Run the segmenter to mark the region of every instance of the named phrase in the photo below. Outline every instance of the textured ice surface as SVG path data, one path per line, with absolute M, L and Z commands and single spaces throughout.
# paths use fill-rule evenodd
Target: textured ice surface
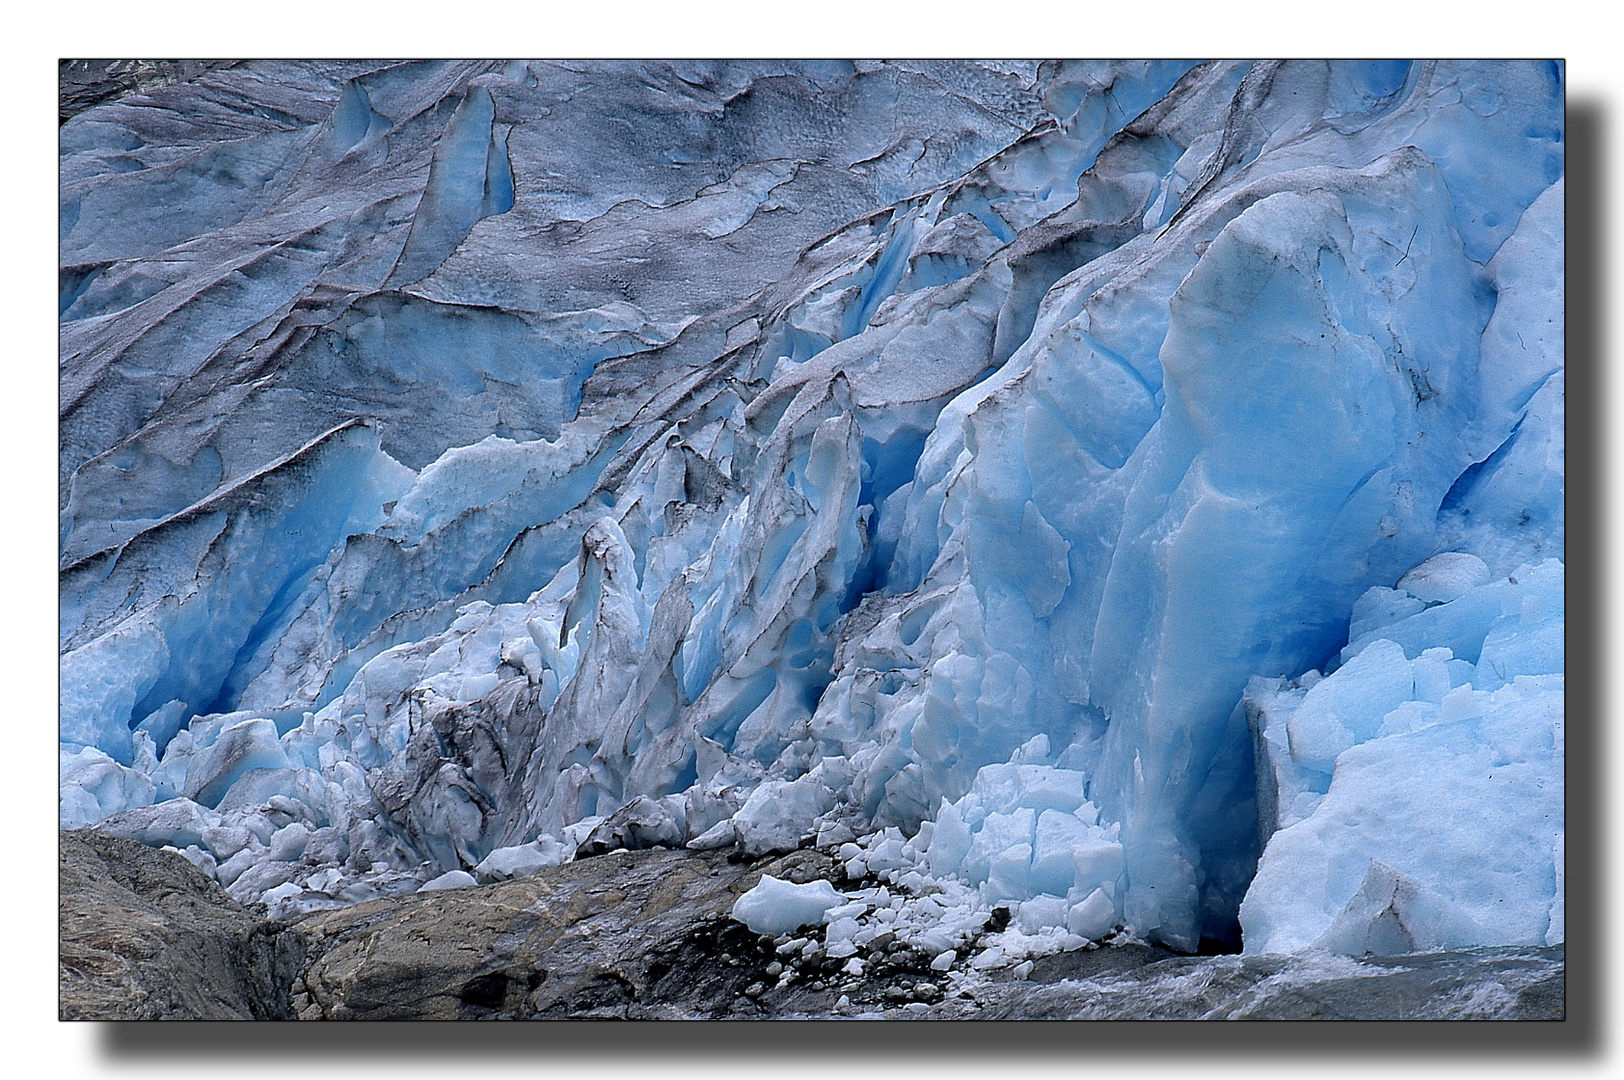
M 845 903 L 846 898 L 835 891 L 829 882 L 820 879 L 802 884 L 796 884 L 764 874 L 759 883 L 739 897 L 732 910 L 733 917 L 747 925 L 753 932 L 777 935 L 789 933 L 807 925 L 821 923 L 829 911 Z
M 1355 954 L 1558 943 L 1564 939 L 1561 900 L 1564 753 L 1563 564 L 1551 559 L 1363 633 L 1348 649 L 1350 656 L 1328 678 L 1254 679 L 1243 702 L 1260 743 L 1259 809 L 1264 832 L 1272 834 L 1240 912 L 1248 952 L 1291 952 L 1310 946 Z M 1400 582 L 1431 590 L 1450 563 L 1436 558 Z
M 751 856 L 811 842 L 840 852 L 869 905 L 830 924 L 837 948 L 890 921 L 948 964 L 1000 904 L 1012 913 L 983 967 L 1125 932 L 1192 951 L 1207 937 L 1261 951 L 1318 947 L 1354 952 L 1561 940 L 1562 928 L 1563 68 L 1547 62 L 884 63 L 330 63 L 244 63 L 84 111 L 61 127 L 61 818 L 178 848 L 242 898 L 289 914 L 448 881 L 496 880 L 617 847 L 734 845 Z

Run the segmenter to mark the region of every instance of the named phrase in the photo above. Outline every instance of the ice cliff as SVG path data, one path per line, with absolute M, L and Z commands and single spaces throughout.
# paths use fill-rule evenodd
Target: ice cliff
M 499 880 L 618 847 L 736 847 L 752 856 L 814 842 L 909 899 L 825 896 L 831 947 L 887 925 L 948 957 L 1002 903 L 1015 919 L 995 949 L 1009 960 L 1122 932 L 1193 952 L 1204 938 L 1262 951 L 1377 952 L 1563 940 L 1563 71 L 1560 63 L 251 63 L 90 107 L 61 126 L 61 821 L 179 849 L 238 897 L 301 912 L 434 885 Z

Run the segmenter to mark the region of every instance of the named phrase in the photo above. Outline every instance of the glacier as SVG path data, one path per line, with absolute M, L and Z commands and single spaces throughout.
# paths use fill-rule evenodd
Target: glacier
M 1564 70 L 1560 62 L 243 62 L 79 111 L 60 129 L 60 821 L 178 850 L 229 890 L 284 917 L 407 892 L 502 880 L 625 847 L 835 851 L 857 884 L 831 896 L 778 882 L 740 912 L 777 932 L 825 924 L 820 949 L 847 957 L 884 932 L 975 971 L 1104 940 L 1147 940 L 1185 951 L 1393 953 L 1563 942 Z

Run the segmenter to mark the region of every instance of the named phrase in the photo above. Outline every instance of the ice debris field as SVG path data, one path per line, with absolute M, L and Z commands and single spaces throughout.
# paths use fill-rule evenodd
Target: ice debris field
M 391 894 L 500 880 L 620 847 L 735 848 L 748 857 L 814 843 L 846 863 L 848 888 L 761 879 L 733 915 L 789 953 L 851 958 L 883 934 L 929 952 L 938 971 L 993 968 L 1104 940 L 1363 955 L 1563 941 L 1564 620 L 1563 66 L 1552 62 L 289 63 L 252 61 L 87 109 L 61 126 L 60 820 L 179 850 L 236 896 L 285 916 Z

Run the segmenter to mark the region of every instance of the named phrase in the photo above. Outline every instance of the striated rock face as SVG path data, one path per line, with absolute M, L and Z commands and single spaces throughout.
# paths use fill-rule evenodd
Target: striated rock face
M 1046 956 L 1010 971 L 936 970 L 927 956 L 882 939 L 865 945 L 863 974 L 845 974 L 846 960 L 792 957 L 780 936 L 756 935 L 727 914 L 736 898 L 767 874 L 799 882 L 831 877 L 849 888 L 836 861 L 812 849 L 750 862 L 720 852 L 620 851 L 505 882 L 384 899 L 308 916 L 291 926 L 269 922 L 234 903 L 178 855 L 85 830 L 63 834 L 61 869 L 63 949 L 61 1016 L 70 1018 L 522 1019 L 541 1018 L 826 1018 L 845 1016 L 939 1019 L 1423 1019 L 1560 1019 L 1564 1014 L 1563 948 L 1484 950 L 1397 958 L 1178 956 L 1162 947 L 1131 943 Z M 804 927 L 801 938 L 817 941 L 821 930 Z
M 64 1019 L 292 1019 L 287 987 L 302 962 L 301 938 L 230 899 L 218 884 L 179 856 L 89 829 L 61 833 L 59 852 L 59 1016 Z
M 303 1019 L 640 1017 L 649 1018 L 764 1016 L 786 1006 L 805 1011 L 828 1011 L 838 995 L 802 991 L 759 1002 L 745 991 L 764 979 L 759 937 L 726 916 L 735 899 L 765 872 L 810 878 L 831 872 L 833 861 L 808 851 L 753 865 L 717 853 L 621 852 L 570 864 L 510 882 L 380 900 L 310 916 L 296 926 L 309 952 L 309 965 L 294 986 L 294 1005 Z

